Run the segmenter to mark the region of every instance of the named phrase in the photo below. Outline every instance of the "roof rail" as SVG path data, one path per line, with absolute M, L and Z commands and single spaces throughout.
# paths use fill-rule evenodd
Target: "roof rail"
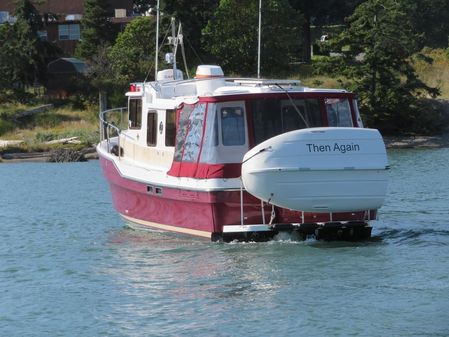
M 276 85 L 285 86 L 301 86 L 301 81 L 297 80 L 275 79 L 264 79 L 244 78 L 229 78 L 231 79 L 226 79 L 233 82 L 237 84 L 248 86 L 253 86 L 257 87 L 264 86 Z

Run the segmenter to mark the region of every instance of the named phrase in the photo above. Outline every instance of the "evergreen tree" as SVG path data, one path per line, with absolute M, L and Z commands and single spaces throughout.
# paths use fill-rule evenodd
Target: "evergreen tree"
M 110 14 L 107 0 L 85 0 L 85 14 L 81 21 L 81 25 L 82 29 L 81 34 L 81 41 L 77 47 L 76 53 L 79 57 L 89 61 L 91 59 L 96 55 L 97 49 L 101 46 L 109 46 L 113 41 L 115 34 L 113 27 L 109 20 Z
M 108 56 L 111 61 L 112 68 L 115 78 L 119 83 L 126 84 L 133 81 L 143 81 L 154 66 L 155 40 L 155 22 L 149 17 L 138 17 L 126 26 L 124 32 L 120 33 L 114 45 L 109 52 Z M 149 73 L 153 78 L 153 72 Z
M 241 1 L 233 0 L 222 0 L 213 17 L 203 31 L 203 46 L 227 72 L 233 72 L 242 75 L 253 75 L 257 69 L 258 21 L 258 1 L 248 0 Z M 264 0 L 262 14 L 261 72 L 265 74 L 283 70 L 287 68 L 291 58 L 299 51 L 299 42 L 295 37 L 297 33 L 295 29 L 298 13 L 290 7 L 287 0 Z
M 163 10 L 166 15 L 175 17 L 177 21 L 182 23 L 184 42 L 188 60 L 196 60 L 196 63 L 202 63 L 208 58 L 207 49 L 202 46 L 202 31 L 206 26 L 209 20 L 213 17 L 214 13 L 218 6 L 220 0 L 165 0 Z
M 408 0 L 401 0 L 405 8 L 409 8 L 408 14 L 409 14 L 414 30 L 423 36 L 421 45 L 433 48 L 444 48 L 448 46 L 448 42 L 447 38 L 449 34 L 449 0 L 416 0 L 412 1 Z
M 311 62 L 311 46 L 313 43 L 311 36 L 311 25 L 330 25 L 343 24 L 345 18 L 352 13 L 357 6 L 363 0 L 347 0 L 343 1 L 339 0 L 289 0 L 291 6 L 303 14 L 303 18 L 299 19 L 298 26 L 300 29 L 300 34 L 302 54 L 301 58 L 303 62 Z
M 46 75 L 46 65 L 51 58 L 55 58 L 58 54 L 59 50 L 48 42 L 40 40 L 37 33 L 42 27 L 43 22 L 41 17 L 36 9 L 29 0 L 21 0 L 17 2 L 15 16 L 17 20 L 13 25 L 7 24 L 0 25 L 0 66 L 0 72 L 2 75 L 0 81 L 0 89 L 4 91 L 10 89 L 19 90 L 23 90 L 26 86 L 31 85 L 37 81 L 44 84 Z
M 425 127 L 421 113 L 419 96 L 438 94 L 438 90 L 429 87 L 419 80 L 410 62 L 410 57 L 419 50 L 419 34 L 415 33 L 408 15 L 408 9 L 394 0 L 367 0 L 357 8 L 348 20 L 349 26 L 331 45 L 332 50 L 341 50 L 342 57 L 335 57 L 330 59 L 330 69 L 337 73 L 345 76 L 352 81 L 351 89 L 358 93 L 365 116 L 365 120 L 369 126 L 376 127 L 388 133 L 407 131 L 425 132 Z

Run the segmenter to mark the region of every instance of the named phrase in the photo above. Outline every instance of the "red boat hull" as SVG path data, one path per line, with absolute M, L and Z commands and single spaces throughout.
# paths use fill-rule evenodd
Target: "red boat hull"
M 210 238 L 213 233 L 222 233 L 224 225 L 237 225 L 241 224 L 240 190 L 206 192 L 164 187 L 157 190 L 148 191 L 147 184 L 122 177 L 113 162 L 100 156 L 100 161 L 104 174 L 110 185 L 114 208 L 128 221 L 144 226 Z M 364 221 L 376 218 L 376 211 L 347 213 L 313 213 L 293 211 L 275 207 L 276 223 L 309 223 L 339 221 Z M 243 202 L 244 224 L 259 224 L 263 223 L 260 200 L 245 192 L 244 191 Z M 271 206 L 265 205 L 265 220 L 269 221 L 271 214 Z

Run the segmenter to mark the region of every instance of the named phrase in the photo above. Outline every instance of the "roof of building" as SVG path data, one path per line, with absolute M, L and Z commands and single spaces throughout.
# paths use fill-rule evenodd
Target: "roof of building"
M 48 64 L 48 72 L 51 74 L 70 74 L 83 73 L 86 71 L 87 67 L 86 63 L 76 58 L 60 58 L 53 61 Z

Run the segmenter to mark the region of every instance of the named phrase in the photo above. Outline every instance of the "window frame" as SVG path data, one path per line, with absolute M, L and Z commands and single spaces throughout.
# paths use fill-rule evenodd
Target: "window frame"
M 158 124 L 158 114 L 156 110 L 149 110 L 147 113 L 147 125 L 146 140 L 147 146 L 151 147 L 155 147 L 157 146 Z
M 79 41 L 81 36 L 80 24 L 78 23 L 72 23 L 70 24 L 59 24 L 58 27 L 58 39 L 61 41 Z
M 128 108 L 128 128 L 131 130 L 140 130 L 142 126 L 142 98 L 140 97 L 138 98 L 131 98 L 129 99 Z M 135 109 L 132 110 L 132 102 L 140 102 L 140 104 L 136 104 Z
M 176 143 L 176 109 L 167 109 L 165 115 L 165 136 L 164 143 L 166 147 L 174 147 Z

